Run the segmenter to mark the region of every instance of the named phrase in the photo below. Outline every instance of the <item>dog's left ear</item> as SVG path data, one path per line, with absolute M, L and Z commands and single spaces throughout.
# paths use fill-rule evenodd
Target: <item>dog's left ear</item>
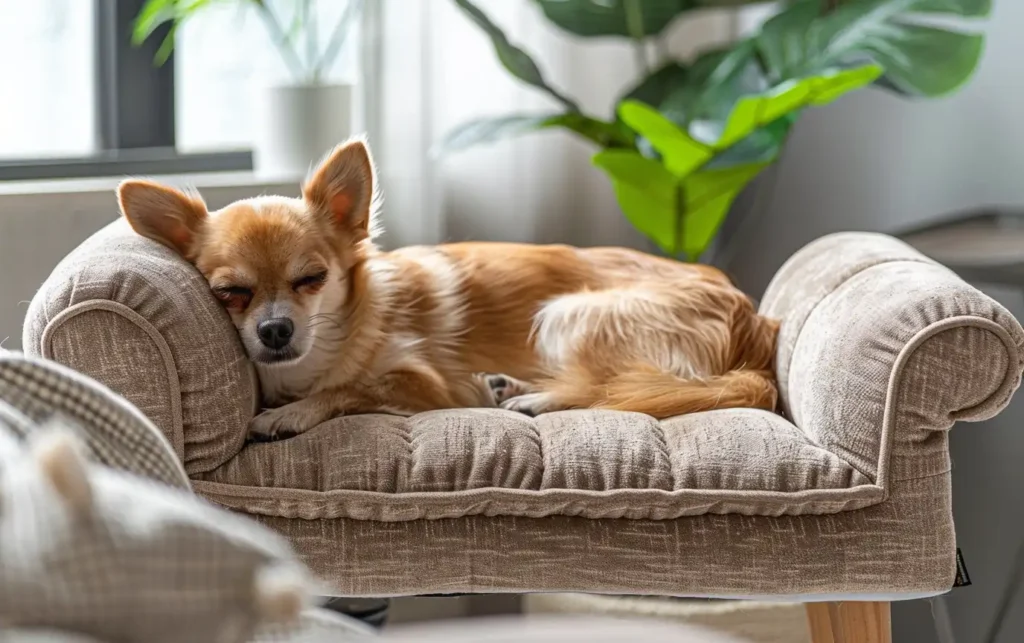
M 117 189 L 117 196 L 122 214 L 137 233 L 157 241 L 173 249 L 189 261 L 194 259 L 197 238 L 208 217 L 206 205 L 197 193 L 189 193 L 151 181 L 130 179 L 122 182 Z
M 359 240 L 368 238 L 370 234 L 375 182 L 375 171 L 369 150 L 363 140 L 352 140 L 338 146 L 327 155 L 303 186 L 303 197 L 316 215 L 324 218 L 329 224 L 340 228 L 352 234 Z

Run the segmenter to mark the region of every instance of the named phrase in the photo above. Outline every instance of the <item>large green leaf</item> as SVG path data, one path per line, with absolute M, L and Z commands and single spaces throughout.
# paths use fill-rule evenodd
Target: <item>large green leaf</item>
M 627 100 L 619 106 L 619 115 L 623 122 L 650 142 L 661 156 L 668 171 L 678 177 L 683 177 L 708 163 L 714 156 L 734 146 L 759 130 L 783 119 L 786 125 L 778 134 L 784 139 L 793 114 L 810 105 L 823 105 L 843 94 L 871 83 L 881 74 L 881 68 L 873 63 L 848 70 L 830 70 L 815 76 L 787 82 L 767 93 L 743 98 L 736 102 L 724 123 L 724 127 L 706 140 L 699 140 L 689 131 L 673 122 L 654 108 L 637 101 Z
M 765 95 L 744 98 L 737 102 L 727 121 L 722 134 L 714 145 L 717 150 L 727 148 L 742 140 L 758 129 L 811 105 L 825 105 L 846 93 L 870 84 L 882 74 L 882 67 L 872 64 L 848 70 L 833 70 L 817 76 L 786 82 Z
M 902 94 L 922 96 L 941 96 L 957 90 L 971 77 L 981 58 L 984 47 L 984 36 L 959 34 L 942 29 L 915 25 L 903 25 L 902 43 L 897 50 L 879 48 L 872 52 L 873 56 L 886 70 L 886 84 Z
M 769 164 L 768 162 L 741 165 L 719 169 L 706 169 L 695 173 L 684 179 L 682 192 L 684 199 L 685 214 L 683 231 L 678 250 L 693 260 L 698 260 L 712 242 L 725 219 L 733 203 L 742 191 Z
M 548 19 L 562 29 L 575 35 L 587 37 L 618 36 L 636 38 L 630 23 L 630 11 L 638 12 L 644 35 L 659 35 L 681 14 L 695 9 L 733 7 L 744 5 L 765 3 L 770 0 L 533 0 L 542 10 Z
M 750 164 L 717 170 L 703 170 L 679 179 L 656 161 L 629 150 L 606 150 L 595 155 L 591 161 L 610 176 L 619 204 L 624 214 L 636 229 L 649 238 L 668 254 L 696 260 L 704 253 L 716 234 L 735 199 L 746 185 L 766 167 L 768 163 Z
M 715 150 L 710 146 L 694 139 L 684 130 L 653 108 L 637 101 L 628 100 L 621 104 L 618 111 L 620 119 L 649 142 L 661 156 L 666 169 L 672 174 L 678 177 L 684 176 L 708 162 L 714 155 Z
M 939 96 L 957 89 L 972 75 L 980 59 L 983 43 L 983 36 L 953 27 L 921 24 L 917 15 L 924 13 L 945 17 L 973 17 L 987 15 L 991 8 L 991 0 L 859 0 L 842 4 L 831 12 L 823 12 L 825 0 L 797 0 L 764 24 L 757 38 L 758 51 L 770 77 L 775 83 L 819 73 L 825 69 L 872 60 L 886 68 L 886 85 L 910 95 Z
M 752 42 L 748 40 L 737 43 L 731 47 L 706 51 L 698 55 L 688 68 L 674 62 L 657 70 L 628 92 L 619 102 L 631 99 L 640 101 L 657 108 L 665 118 L 690 131 L 698 141 L 716 141 L 732 108 L 742 96 L 762 93 L 768 89 L 768 83 L 755 57 Z M 740 145 L 735 146 L 720 160 L 726 165 L 766 161 L 776 158 L 795 116 L 753 133 Z M 642 138 L 637 142 L 641 151 L 650 148 L 649 142 Z
M 691 0 L 534 0 L 549 20 L 562 29 L 576 35 L 589 37 L 598 36 L 614 36 L 633 37 L 634 33 L 630 28 L 628 10 L 639 10 L 643 34 L 656 35 L 668 26 L 678 15 L 694 7 L 695 3 Z
M 433 151 L 441 155 L 539 130 L 562 126 L 605 148 L 632 148 L 632 134 L 619 123 L 600 121 L 575 112 L 570 113 L 510 115 L 499 117 L 483 118 L 467 122 L 450 131 Z
M 624 93 L 618 102 L 633 99 L 655 107 L 662 107 L 663 102 L 677 89 L 688 84 L 691 70 L 677 62 L 671 62 L 650 73 L 639 82 Z
M 656 243 L 660 248 L 673 255 L 677 254 L 678 225 L 684 213 L 679 207 L 679 185 L 675 177 L 656 160 L 644 157 L 637 152 L 628 150 L 605 150 L 594 155 L 591 162 L 609 175 L 619 204 L 625 216 L 636 229 Z
M 508 71 L 520 80 L 547 93 L 571 111 L 580 112 L 579 106 L 572 100 L 547 83 L 541 71 L 530 55 L 520 48 L 510 43 L 503 31 L 490 20 L 488 16 L 468 0 L 455 0 L 455 4 L 479 27 L 489 36 L 499 60 Z

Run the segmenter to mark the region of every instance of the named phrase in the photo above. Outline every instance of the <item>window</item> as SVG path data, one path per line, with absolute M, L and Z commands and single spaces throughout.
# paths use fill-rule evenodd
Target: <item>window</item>
M 4 81 L 0 112 L 0 180 L 244 170 L 252 169 L 251 143 L 258 113 L 259 91 L 265 84 L 288 82 L 288 73 L 263 24 L 245 1 L 216 3 L 178 29 L 173 57 L 161 68 L 152 63 L 165 31 L 156 34 L 138 49 L 129 42 L 134 19 L 146 0 L 0 0 L 0 77 Z M 359 33 L 351 33 L 340 56 L 325 75 L 328 80 L 354 80 L 358 75 Z M 313 0 L 305 5 L 316 7 L 324 44 L 346 3 L 335 0 Z M 268 3 L 287 21 L 298 3 L 286 0 L 273 0 Z
M 94 97 L 93 89 L 94 5 L 91 1 L 75 0 L 0 0 L 0 77 L 3 83 L 0 104 L 0 159 L 88 155 L 96 149 Z
M 175 84 L 177 100 L 177 142 L 179 150 L 193 152 L 250 147 L 259 116 L 262 90 L 268 86 L 293 82 L 281 53 L 271 44 L 266 27 L 250 7 L 230 2 L 210 8 L 183 26 L 177 35 Z M 344 46 L 325 75 L 324 81 L 354 82 L 358 76 L 359 48 L 358 30 L 354 30 L 346 37 Z M 348 2 L 336 0 L 321 0 L 312 4 L 318 19 L 315 43 L 320 56 L 332 36 L 331 31 L 347 8 Z M 270 4 L 279 20 L 288 21 L 297 2 L 279 0 Z M 298 55 L 305 61 L 311 56 L 299 47 Z

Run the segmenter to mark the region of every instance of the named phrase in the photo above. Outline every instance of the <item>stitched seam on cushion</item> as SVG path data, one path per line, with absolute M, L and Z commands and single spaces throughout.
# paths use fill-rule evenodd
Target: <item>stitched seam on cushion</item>
M 668 465 L 669 483 L 670 490 L 675 490 L 676 476 L 670 452 L 665 434 L 664 426 L 661 421 L 656 421 L 659 445 Z
M 618 518 L 628 515 L 632 518 L 661 520 L 723 512 L 707 510 L 696 513 L 690 510 L 696 506 L 734 503 L 748 507 L 759 504 L 778 511 L 730 511 L 725 513 L 769 516 L 837 513 L 876 505 L 884 500 L 885 492 L 881 487 L 871 484 L 835 489 L 816 489 L 787 492 L 748 490 L 703 490 L 621 489 L 606 491 L 550 489 L 540 491 L 490 488 L 461 490 L 452 492 L 408 492 L 399 494 L 357 490 L 334 490 L 326 492 L 299 489 L 256 487 L 198 480 L 193 483 L 195 491 L 210 500 L 229 508 L 255 514 L 314 520 L 341 518 L 403 522 L 408 520 L 456 518 L 471 515 L 503 515 L 533 517 L 559 515 L 582 516 L 590 518 Z M 576 503 L 585 503 L 576 510 L 567 512 L 552 503 L 570 506 Z M 688 509 L 678 501 L 688 497 L 695 499 Z M 652 518 L 652 510 L 660 510 L 664 515 Z M 820 503 L 826 504 L 830 509 L 813 509 Z M 546 500 L 542 505 L 523 501 Z M 494 503 L 501 509 L 496 512 L 490 507 Z M 641 515 L 630 511 L 642 510 Z
M 888 493 L 892 451 L 895 440 L 895 423 L 899 411 L 895 409 L 904 370 L 912 355 L 926 342 L 939 334 L 953 329 L 973 327 L 989 331 L 1002 341 L 1004 349 L 1007 353 L 1008 365 L 1002 380 L 994 392 L 977 404 L 967 408 L 957 410 L 953 417 L 969 413 L 973 410 L 987 405 L 998 396 L 1002 397 L 1006 395 L 1006 389 L 1011 388 L 1016 378 L 1012 374 L 1018 371 L 1021 358 L 1016 346 L 1006 329 L 996 322 L 989 319 L 972 315 L 962 315 L 937 321 L 917 332 L 904 346 L 898 354 L 889 378 L 883 415 L 881 442 L 875 482 Z
M 56 361 L 53 357 L 52 338 L 64 323 L 75 317 L 91 311 L 103 311 L 119 315 L 136 326 L 148 336 L 162 358 L 167 377 L 168 387 L 167 396 L 171 405 L 172 427 L 173 435 L 169 437 L 176 455 L 184 463 L 184 447 L 183 424 L 181 401 L 181 389 L 173 356 L 166 340 L 150 322 L 134 310 L 119 302 L 98 299 L 80 302 L 65 309 L 48 322 L 41 336 L 41 351 L 44 358 Z
M 918 258 L 908 257 L 896 259 L 888 258 L 881 258 L 871 263 L 864 264 L 832 286 L 830 290 L 822 295 L 806 313 L 796 334 L 796 341 L 787 361 L 786 388 L 787 392 L 793 390 L 791 380 L 793 376 L 792 361 L 797 352 L 797 345 L 804 333 L 804 329 L 808 321 L 822 304 L 843 285 L 861 273 L 880 265 L 904 263 L 918 263 L 945 268 L 926 257 L 922 256 Z

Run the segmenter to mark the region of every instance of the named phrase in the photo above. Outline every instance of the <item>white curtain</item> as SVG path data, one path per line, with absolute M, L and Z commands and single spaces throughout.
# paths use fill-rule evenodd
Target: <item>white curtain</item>
M 363 74 L 368 96 L 365 120 L 381 171 L 381 183 L 385 191 L 384 223 L 389 232 L 384 241 L 389 246 L 473 239 L 647 247 L 618 210 L 608 179 L 588 163 L 593 147 L 561 131 L 549 131 L 470 150 L 440 160 L 431 155 L 431 147 L 451 128 L 471 118 L 512 113 L 542 112 L 553 107 L 551 99 L 515 81 L 497 61 L 488 39 L 448 0 L 370 0 L 366 17 Z M 631 47 L 620 40 L 575 38 L 559 31 L 545 20 L 536 6 L 526 0 L 479 0 L 478 5 L 519 45 L 532 54 L 550 82 L 575 99 L 590 113 L 610 117 L 616 97 L 639 77 Z M 731 37 L 736 24 L 730 14 L 705 12 L 677 22 L 670 39 L 672 52 L 679 57 Z

